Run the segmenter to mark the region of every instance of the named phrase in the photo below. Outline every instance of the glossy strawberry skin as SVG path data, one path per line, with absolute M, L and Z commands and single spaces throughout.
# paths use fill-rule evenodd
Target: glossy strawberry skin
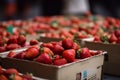
M 67 49 L 69 50 L 65 50 L 62 54 L 63 57 L 69 62 L 73 62 L 75 59 L 75 50 L 73 49 Z
M 66 64 L 67 62 L 68 61 L 64 58 L 59 59 L 55 60 L 54 61 L 54 65 L 60 66 Z

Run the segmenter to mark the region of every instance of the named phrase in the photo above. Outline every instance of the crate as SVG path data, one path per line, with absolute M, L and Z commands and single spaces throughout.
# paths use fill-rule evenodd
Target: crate
M 118 70 L 120 67 L 120 44 L 105 44 L 101 43 L 89 42 L 84 42 L 84 46 L 88 47 L 90 49 L 100 50 L 98 49 L 103 50 L 104 50 L 108 52 L 109 53 L 105 55 L 105 59 L 103 67 L 103 73 L 109 74 L 112 75 L 120 76 L 120 71 Z
M 0 58 L 0 62 L 3 67 L 5 68 L 12 67 L 17 69 L 22 72 L 20 73 L 32 72 L 34 75 L 35 76 L 42 78 L 44 78 L 50 80 L 101 80 L 102 67 L 104 62 L 104 54 L 105 52 L 102 53 L 88 58 L 87 58 L 75 61 L 75 62 L 70 63 L 60 66 L 51 65 L 39 63 L 37 62 L 25 60 L 22 60 L 10 58 Z

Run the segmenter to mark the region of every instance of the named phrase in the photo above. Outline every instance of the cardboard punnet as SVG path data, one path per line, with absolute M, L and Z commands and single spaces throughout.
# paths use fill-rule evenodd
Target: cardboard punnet
M 30 72 L 34 74 L 34 76 L 51 80 L 82 80 L 86 79 L 93 80 L 101 80 L 102 64 L 103 66 L 104 58 L 104 54 L 98 54 L 100 55 L 96 55 L 85 59 L 78 60 L 78 61 L 67 64 L 61 66 L 49 65 L 36 62 L 32 61 L 24 60 L 15 59 L 11 58 L 0 58 L 0 62 L 3 67 L 5 68 L 12 67 L 17 69 L 23 73 Z
M 112 75 L 120 76 L 120 70 L 119 72 L 120 64 L 120 44 L 105 44 L 101 43 L 89 42 L 86 41 L 84 44 L 84 46 L 88 47 L 90 49 L 100 50 L 104 50 L 108 52 L 109 53 L 105 55 L 105 61 L 103 67 L 103 73 L 109 74 Z

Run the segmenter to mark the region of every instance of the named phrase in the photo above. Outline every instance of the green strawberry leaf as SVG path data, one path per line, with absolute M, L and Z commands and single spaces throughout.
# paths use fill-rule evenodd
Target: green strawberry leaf
M 6 31 L 7 31 L 11 34 L 13 34 L 13 26 L 12 25 L 8 25 L 10 26 L 6 27 Z

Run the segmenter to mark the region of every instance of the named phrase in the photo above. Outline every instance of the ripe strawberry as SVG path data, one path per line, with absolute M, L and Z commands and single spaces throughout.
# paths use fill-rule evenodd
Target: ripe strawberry
M 18 75 L 20 73 L 14 68 L 8 68 L 10 69 L 5 69 L 7 70 L 2 73 L 6 76 L 11 76 L 9 75 L 14 74 Z
M 42 53 L 41 55 L 37 57 L 35 61 L 46 64 L 52 64 L 52 57 L 47 53 Z
M 52 57 L 54 55 L 53 51 L 46 47 L 42 47 L 41 49 L 40 47 L 40 53 L 47 53 L 51 55 Z
M 86 58 L 91 56 L 89 49 L 86 47 L 84 48 L 82 48 L 80 55 L 82 59 Z
M 120 30 L 115 30 L 115 32 L 114 32 L 116 36 L 116 37 L 120 37 Z
M 12 51 L 8 53 L 7 57 L 12 58 L 16 55 L 16 53 Z
M 117 38 L 113 32 L 110 36 L 109 41 L 110 43 L 117 42 Z
M 91 51 L 90 53 L 92 57 L 93 56 L 96 55 L 96 52 Z
M 41 46 L 43 47 L 47 47 L 51 49 L 53 48 L 53 44 L 51 43 L 42 43 Z
M 18 35 L 17 41 L 18 39 L 18 44 L 21 45 L 25 44 L 26 40 L 26 37 L 22 35 L 20 35 L 19 37 Z
M 39 54 L 39 50 L 38 49 L 34 47 L 32 47 L 28 48 L 25 52 L 25 58 L 28 59 L 32 59 L 38 56 Z
M 31 40 L 30 41 L 30 45 L 37 45 L 39 42 L 37 40 L 33 39 Z
M 94 41 L 97 42 L 101 42 L 101 40 L 99 36 L 94 36 Z
M 60 66 L 66 64 L 67 62 L 68 61 L 64 58 L 59 59 L 55 60 L 54 61 L 54 65 Z
M 4 47 L 0 47 L 0 52 L 5 52 L 6 50 L 6 48 Z
M 17 44 L 18 42 L 17 38 L 19 37 L 15 36 L 11 36 L 7 42 L 7 44 Z
M 75 50 L 73 49 L 70 49 L 63 51 L 62 56 L 69 62 L 73 62 L 75 59 Z
M 19 53 L 14 56 L 14 58 L 20 59 L 24 59 L 25 57 L 26 52 L 25 51 L 20 53 Z
M 74 42 L 69 38 L 67 38 L 62 41 L 62 46 L 66 49 L 72 49 L 73 45 Z
M 8 80 L 7 77 L 2 74 L 0 74 L 0 80 Z
M 53 56 L 53 60 L 56 60 L 61 58 L 60 55 L 57 54 Z
M 6 49 L 7 51 L 19 48 L 21 47 L 17 44 L 10 44 L 6 46 Z
M 76 51 L 81 47 L 75 42 L 74 41 L 72 49 L 74 49 Z
M 61 46 L 57 44 L 55 46 L 54 44 L 52 50 L 54 54 L 62 54 L 62 53 L 64 50 L 65 49 Z

